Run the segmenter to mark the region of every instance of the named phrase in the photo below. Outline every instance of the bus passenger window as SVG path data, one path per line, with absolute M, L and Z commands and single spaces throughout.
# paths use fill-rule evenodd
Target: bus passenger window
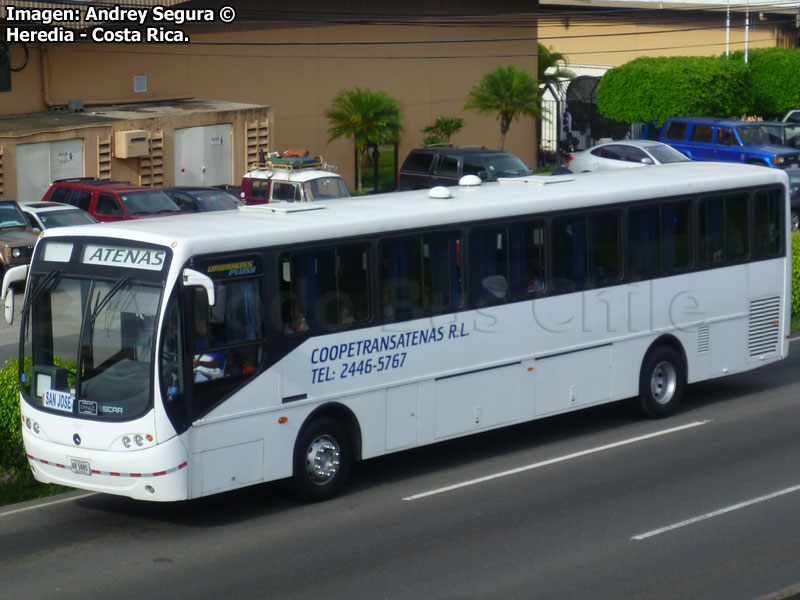
M 461 277 L 459 259 L 460 238 L 456 232 L 443 232 L 384 242 L 381 248 L 381 292 L 383 317 L 391 320 L 417 314 L 424 311 L 437 312 L 461 306 Z
M 365 244 L 360 243 L 336 248 L 331 248 L 293 254 L 282 261 L 281 290 L 283 299 L 281 305 L 281 321 L 284 334 L 290 335 L 367 321 L 369 317 L 368 248 Z
M 780 214 L 782 195 L 779 190 L 760 190 L 755 194 L 754 203 L 754 233 L 753 252 L 755 258 L 762 258 L 780 256 L 782 248 L 782 230 Z
M 630 276 L 635 279 L 658 274 L 661 269 L 661 252 L 659 219 L 661 214 L 658 206 L 639 209 L 631 209 L 628 214 L 628 237 L 629 241 L 628 262 L 628 268 Z
M 555 291 L 574 291 L 584 288 L 586 277 L 586 225 L 584 217 L 565 217 L 552 219 L 552 243 L 553 263 L 552 284 Z
M 665 272 L 671 272 L 688 269 L 692 263 L 691 222 L 691 204 L 687 202 L 671 202 L 662 206 L 661 236 L 662 250 L 662 267 Z
M 726 257 L 729 261 L 736 262 L 746 259 L 749 255 L 749 243 L 747 209 L 748 196 L 743 194 L 726 198 Z
M 476 228 L 470 232 L 469 243 L 469 257 L 471 288 L 471 302 L 477 306 L 484 306 L 505 301 L 509 296 L 508 232 L 506 226 L 494 226 L 496 227 Z
M 699 260 L 701 264 L 713 264 L 723 262 L 724 258 L 724 198 L 715 198 L 699 202 Z

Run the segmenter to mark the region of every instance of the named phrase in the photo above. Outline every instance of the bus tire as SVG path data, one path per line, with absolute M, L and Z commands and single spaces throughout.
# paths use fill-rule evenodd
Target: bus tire
M 322 417 L 312 421 L 304 427 L 297 439 L 294 450 L 292 484 L 293 492 L 302 500 L 312 502 L 327 500 L 338 494 L 348 477 L 352 459 L 351 443 L 344 429 L 338 421 L 330 417 Z
M 678 410 L 686 383 L 686 369 L 681 356 L 676 350 L 668 346 L 659 346 L 649 352 L 644 359 L 640 374 L 638 405 L 641 412 L 649 418 L 662 418 L 672 415 Z

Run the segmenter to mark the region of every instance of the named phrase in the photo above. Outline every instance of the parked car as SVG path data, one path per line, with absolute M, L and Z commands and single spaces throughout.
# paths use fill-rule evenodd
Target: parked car
M 485 147 L 469 146 L 456 147 L 448 146 L 431 146 L 412 150 L 401 167 L 398 176 L 398 190 L 422 189 L 437 186 L 450 186 L 457 185 L 462 176 L 470 174 L 476 175 L 484 181 L 494 181 L 500 177 L 530 176 L 533 172 L 521 159 L 509 152 L 489 150 Z
M 48 228 L 75 225 L 93 224 L 99 221 L 85 211 L 67 204 L 56 202 L 36 202 L 19 205 L 29 224 L 34 230 L 42 231 Z
M 8 198 L 0 198 L 0 279 L 7 268 L 29 263 L 39 234 L 29 226 L 26 218 L 16 201 Z
M 305 202 L 319 200 L 329 200 L 351 196 L 343 178 L 329 170 L 329 166 L 319 157 L 314 158 L 294 157 L 284 158 L 269 158 L 263 163 L 254 164 L 251 170 L 242 177 L 240 198 L 248 204 L 259 204 L 271 202 Z
M 245 203 L 234 196 L 218 188 L 212 187 L 197 187 L 181 186 L 183 187 L 161 188 L 178 206 L 181 210 L 188 213 L 197 212 L 208 212 L 226 210 L 234 210 Z
M 800 151 L 769 143 L 769 138 L 759 123 L 715 118 L 694 117 L 668 118 L 662 128 L 659 141 L 666 143 L 694 160 L 706 161 L 710 160 L 765 165 L 771 167 L 787 168 L 800 162 Z
M 89 178 L 76 178 L 55 181 L 45 194 L 42 200 L 46 202 L 59 202 L 69 204 L 87 212 L 99 221 L 115 221 L 178 214 L 182 212 L 174 202 L 162 191 L 155 189 L 133 185 L 127 182 L 112 181 Z
M 800 122 L 789 122 L 761 122 L 760 125 L 766 133 L 770 143 L 780 145 L 787 146 L 793 148 L 800 148 Z
M 800 122 L 800 109 L 790 109 L 784 116 L 782 120 L 784 122 Z
M 575 173 L 584 172 L 639 167 L 669 163 L 691 161 L 688 157 L 670 146 L 657 141 L 645 140 L 622 140 L 599 144 L 588 149 L 573 153 L 568 168 Z

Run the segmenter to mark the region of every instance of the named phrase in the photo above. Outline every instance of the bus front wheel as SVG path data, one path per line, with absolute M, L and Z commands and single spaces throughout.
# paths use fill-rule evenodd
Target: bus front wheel
M 303 500 L 313 502 L 325 500 L 333 497 L 340 491 L 348 476 L 352 459 L 351 446 L 345 430 L 338 421 L 329 417 L 322 417 L 311 422 L 302 431 L 295 444 L 293 463 L 292 487 L 297 496 Z
M 639 408 L 644 415 L 651 418 L 663 418 L 675 413 L 680 405 L 686 380 L 685 366 L 679 353 L 674 349 L 668 346 L 660 346 L 648 353 L 642 365 L 640 376 L 639 397 Z

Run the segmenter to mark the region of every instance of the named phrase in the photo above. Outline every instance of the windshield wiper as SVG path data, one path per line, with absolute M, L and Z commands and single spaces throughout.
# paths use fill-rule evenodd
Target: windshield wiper
M 61 269 L 55 269 L 47 274 L 36 288 L 30 292 L 27 300 L 21 310 L 22 315 L 25 315 L 35 301 L 38 300 L 45 291 L 53 288 L 59 279 L 63 272 Z
M 113 296 L 115 294 L 126 284 L 133 278 L 130 276 L 126 275 L 121 277 L 120 277 L 108 291 L 102 299 L 98 300 L 89 318 L 89 322 L 94 322 L 100 312 L 108 303 Z

